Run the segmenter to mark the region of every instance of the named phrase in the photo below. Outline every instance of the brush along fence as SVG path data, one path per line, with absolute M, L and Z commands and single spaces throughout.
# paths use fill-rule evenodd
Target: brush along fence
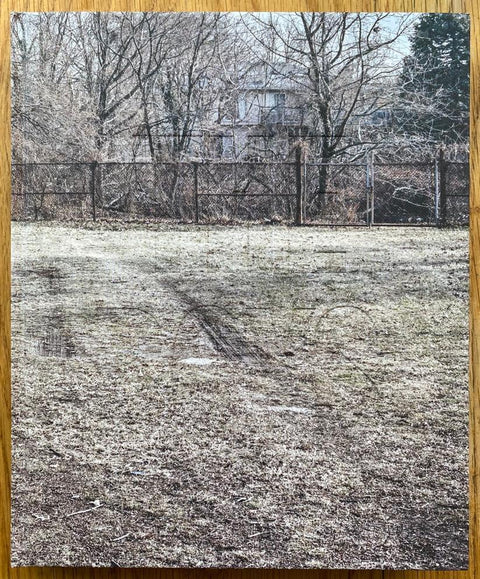
M 12 168 L 12 218 L 18 220 L 54 220 L 112 218 L 127 219 L 157 218 L 200 223 L 265 222 L 291 222 L 296 224 L 355 225 L 396 224 L 420 224 L 443 225 L 468 223 L 469 176 L 468 163 L 446 161 L 442 155 L 432 162 L 379 163 L 371 155 L 363 162 L 352 163 L 342 162 L 317 163 L 307 162 L 298 148 L 294 161 L 193 161 L 148 163 L 144 162 L 64 163 L 13 163 Z

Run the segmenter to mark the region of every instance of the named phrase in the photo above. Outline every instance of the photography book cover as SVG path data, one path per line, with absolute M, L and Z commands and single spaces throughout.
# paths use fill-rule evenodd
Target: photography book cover
M 468 365 L 469 15 L 462 14 L 346 13 L 273 13 L 45 12 L 11 13 L 12 214 L 12 566 L 418 569 L 463 569 L 468 567 Z

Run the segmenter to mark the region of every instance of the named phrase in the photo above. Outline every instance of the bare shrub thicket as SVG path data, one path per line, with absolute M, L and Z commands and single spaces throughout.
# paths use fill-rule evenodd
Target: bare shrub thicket
M 403 163 L 405 171 L 383 171 L 378 184 L 379 215 L 398 220 L 408 218 L 416 204 L 425 205 L 433 193 L 430 180 L 416 177 L 415 163 L 434 163 L 440 146 L 437 137 L 412 128 L 413 119 L 445 109 L 444 98 L 412 96 L 412 79 L 399 72 L 409 53 L 405 40 L 414 30 L 419 17 L 395 14 L 331 13 L 25 13 L 12 15 L 12 121 L 13 161 L 17 163 L 99 163 L 95 178 L 98 208 L 107 213 L 190 219 L 196 208 L 195 187 L 200 190 L 202 211 L 213 219 L 227 219 L 228 214 L 257 220 L 263 216 L 290 218 L 295 178 L 283 178 L 300 142 L 308 164 L 316 165 L 306 175 L 306 211 L 324 221 L 364 221 L 366 208 L 364 168 L 373 152 L 378 163 Z M 91 174 L 88 166 L 52 167 L 14 169 L 14 215 L 55 218 L 89 211 Z M 468 162 L 468 144 L 460 133 L 453 133 L 444 156 L 450 161 Z M 244 164 L 269 160 L 287 163 L 277 169 Z M 194 161 L 200 166 L 196 185 L 193 166 Z M 417 58 L 414 70 L 421 71 L 422 63 Z M 427 219 L 428 208 L 419 218 Z

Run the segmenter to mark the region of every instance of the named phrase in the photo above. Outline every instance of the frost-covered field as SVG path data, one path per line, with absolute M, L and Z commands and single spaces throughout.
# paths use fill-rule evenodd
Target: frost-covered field
M 13 516 L 12 561 L 14 565 L 333 567 L 465 567 L 467 563 L 467 413 L 468 311 L 467 231 L 411 228 L 339 229 L 272 227 L 212 227 L 164 226 L 90 229 L 46 224 L 13 224 Z

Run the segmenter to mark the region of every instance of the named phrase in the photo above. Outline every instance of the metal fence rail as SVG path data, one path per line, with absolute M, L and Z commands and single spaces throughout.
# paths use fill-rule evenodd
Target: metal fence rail
M 258 221 L 264 220 L 333 225 L 417 224 L 443 225 L 468 223 L 469 179 L 469 163 L 445 161 L 442 154 L 432 162 L 379 163 L 371 155 L 362 163 L 315 163 L 306 161 L 299 148 L 293 161 L 214 161 L 194 161 L 149 163 L 145 162 L 65 163 L 13 163 L 12 168 L 12 218 L 18 220 L 125 218 L 158 218 L 200 223 Z

